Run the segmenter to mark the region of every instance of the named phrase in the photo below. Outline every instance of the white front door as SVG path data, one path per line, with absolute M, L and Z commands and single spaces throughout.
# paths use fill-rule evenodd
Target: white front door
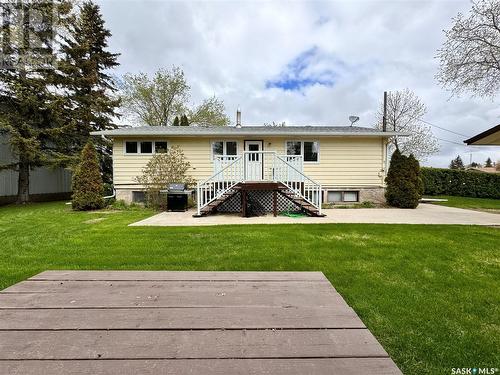
M 263 141 L 244 141 L 245 151 L 249 151 L 245 155 L 245 176 L 246 181 L 262 181 L 263 163 L 263 159 L 264 155 L 259 152 L 263 151 Z

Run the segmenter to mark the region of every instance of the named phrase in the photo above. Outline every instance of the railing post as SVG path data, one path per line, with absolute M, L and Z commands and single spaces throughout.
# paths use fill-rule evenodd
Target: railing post
M 200 184 L 198 181 L 197 186 L 197 215 L 199 216 L 201 215 L 201 211 L 200 205 L 201 207 L 200 196 Z

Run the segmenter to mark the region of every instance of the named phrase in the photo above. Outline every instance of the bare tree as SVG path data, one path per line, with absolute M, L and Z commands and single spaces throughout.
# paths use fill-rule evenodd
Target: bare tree
M 403 154 L 408 155 L 413 154 L 418 160 L 424 160 L 429 156 L 439 151 L 439 145 L 429 126 L 424 124 L 420 120 L 426 113 L 426 107 L 419 97 L 410 90 L 406 89 L 401 91 L 389 92 L 387 98 L 387 130 L 408 133 L 408 137 L 393 137 L 389 140 Z M 382 102 L 378 113 L 376 127 L 382 131 L 383 106 Z
M 440 62 L 439 72 L 436 77 L 443 87 L 449 89 L 456 94 L 469 90 L 474 96 L 487 97 L 494 96 L 500 88 L 500 0 L 473 0 L 470 14 L 466 17 L 460 13 L 454 18 L 452 29 L 444 31 L 446 40 L 436 56 Z

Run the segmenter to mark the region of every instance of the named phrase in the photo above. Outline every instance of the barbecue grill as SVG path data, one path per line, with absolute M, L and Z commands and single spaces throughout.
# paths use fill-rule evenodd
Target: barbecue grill
M 188 210 L 188 198 L 193 195 L 193 190 L 187 190 L 185 183 L 172 183 L 168 185 L 167 192 L 167 211 L 182 212 Z

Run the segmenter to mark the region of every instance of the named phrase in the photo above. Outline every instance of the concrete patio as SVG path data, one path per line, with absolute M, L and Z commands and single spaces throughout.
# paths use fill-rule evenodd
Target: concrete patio
M 358 223 L 403 224 L 447 224 L 470 225 L 500 226 L 500 214 L 477 211 L 429 204 L 421 204 L 415 209 L 375 208 L 343 209 L 324 209 L 323 212 L 327 217 L 312 217 L 292 218 L 284 216 L 273 217 L 272 215 L 248 218 L 241 217 L 237 214 L 225 214 L 211 215 L 199 218 L 194 218 L 195 210 L 184 212 L 163 212 L 130 225 L 131 226 L 199 226 L 245 224 L 293 224 Z

